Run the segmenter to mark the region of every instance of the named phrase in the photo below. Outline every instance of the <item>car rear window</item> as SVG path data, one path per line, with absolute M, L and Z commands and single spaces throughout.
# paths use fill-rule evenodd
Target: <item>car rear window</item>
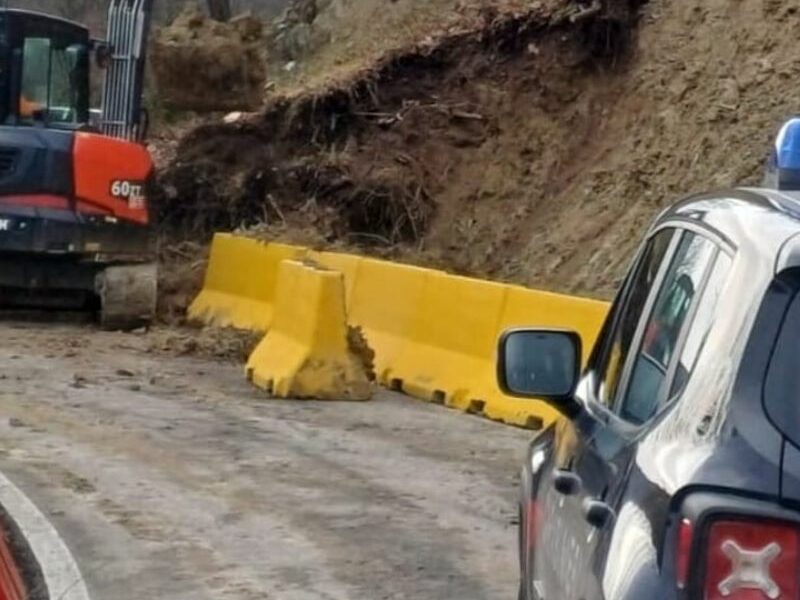
M 800 294 L 796 294 L 785 315 L 771 359 L 764 386 L 764 397 L 768 413 L 780 428 L 795 444 L 800 445 Z

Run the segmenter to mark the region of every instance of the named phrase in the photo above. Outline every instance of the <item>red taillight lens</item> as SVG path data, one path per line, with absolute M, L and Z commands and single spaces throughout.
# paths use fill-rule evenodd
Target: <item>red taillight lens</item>
M 770 521 L 717 521 L 711 525 L 706 542 L 706 553 L 704 587 L 704 600 L 798 600 L 800 570 L 800 537 L 794 525 Z
M 539 504 L 534 500 L 530 500 L 526 507 L 526 519 L 527 529 L 526 533 L 527 543 L 527 549 L 529 550 L 534 547 L 539 533 L 541 516 L 541 510 Z
M 679 525 L 676 555 L 676 581 L 678 588 L 684 589 L 688 583 L 691 547 L 693 536 L 693 527 L 691 522 L 687 519 L 683 519 Z

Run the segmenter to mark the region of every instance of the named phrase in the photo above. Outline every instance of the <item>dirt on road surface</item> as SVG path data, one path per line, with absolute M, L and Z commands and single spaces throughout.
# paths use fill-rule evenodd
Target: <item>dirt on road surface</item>
M 100 333 L 86 325 L 0 324 L 0 456 L 0 468 L 49 516 L 75 555 L 94 599 L 309 599 L 354 600 L 458 598 L 462 600 L 509 599 L 516 593 L 516 474 L 530 433 L 387 393 L 370 403 L 348 404 L 272 401 L 248 387 L 237 363 L 154 352 L 152 335 Z

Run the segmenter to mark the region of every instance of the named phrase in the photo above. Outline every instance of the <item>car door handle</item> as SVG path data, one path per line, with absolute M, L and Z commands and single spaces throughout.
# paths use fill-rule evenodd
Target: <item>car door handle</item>
M 602 528 L 615 520 L 616 516 L 614 509 L 609 505 L 601 500 L 586 498 L 583 503 L 582 509 L 585 520 L 591 525 L 597 528 Z
M 561 469 L 556 469 L 553 474 L 553 486 L 560 494 L 569 496 L 577 494 L 580 490 L 582 486 L 582 481 L 580 477 L 572 471 Z

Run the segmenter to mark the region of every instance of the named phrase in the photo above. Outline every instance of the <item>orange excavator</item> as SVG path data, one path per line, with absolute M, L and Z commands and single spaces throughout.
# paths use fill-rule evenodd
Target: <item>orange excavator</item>
M 53 16 L 24 10 L 0 8 L 0 306 L 51 309 L 80 309 L 97 311 L 102 326 L 119 330 L 145 325 L 154 317 L 157 287 L 156 254 L 148 207 L 148 195 L 153 176 L 153 163 L 143 143 L 147 122 L 142 103 L 145 57 L 153 0 L 111 0 L 108 15 L 107 40 L 94 40 L 86 26 Z M 93 110 L 89 107 L 92 94 L 91 72 L 104 73 L 101 108 Z

